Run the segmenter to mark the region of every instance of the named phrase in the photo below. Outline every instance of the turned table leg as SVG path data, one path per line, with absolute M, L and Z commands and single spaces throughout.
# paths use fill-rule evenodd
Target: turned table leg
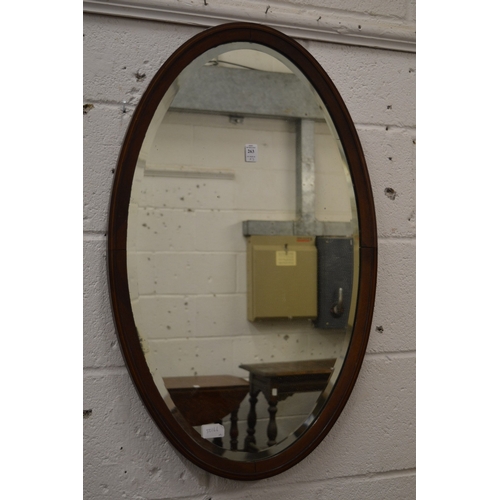
M 239 434 L 237 421 L 238 423 L 238 409 L 237 409 L 233 411 L 232 410 L 230 419 L 231 423 L 230 430 L 230 449 L 233 450 L 237 450 L 238 442 L 238 436 Z
M 268 411 L 269 413 L 269 421 L 267 431 L 268 440 L 267 445 L 270 446 L 276 444 L 277 430 L 276 418 L 277 406 L 277 400 L 272 397 L 269 401 Z
M 258 393 L 261 392 L 258 390 L 254 392 L 250 392 L 250 409 L 248 414 L 247 425 L 248 423 L 247 431 L 247 435 L 245 439 L 245 445 L 244 447 L 245 451 L 251 451 L 255 449 L 256 440 L 255 437 L 255 427 L 257 419 L 256 412 L 256 406 Z

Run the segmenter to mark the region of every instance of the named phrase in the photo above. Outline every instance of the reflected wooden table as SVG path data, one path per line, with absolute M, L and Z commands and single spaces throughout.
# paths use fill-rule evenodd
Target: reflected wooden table
M 188 423 L 193 426 L 198 426 L 213 423 L 221 423 L 223 418 L 230 414 L 231 428 L 230 426 L 231 450 L 237 450 L 238 434 L 237 418 L 240 404 L 249 391 L 249 383 L 241 378 L 228 375 L 214 375 L 212 376 L 199 376 L 171 377 L 163 378 L 164 385 L 167 389 L 172 400 Z M 215 444 L 222 446 L 222 439 L 216 437 Z
M 239 367 L 250 372 L 249 383 L 250 405 L 247 434 L 245 441 L 245 451 L 256 450 L 255 427 L 257 418 L 255 409 L 259 392 L 262 392 L 268 403 L 269 421 L 267 431 L 268 440 L 267 445 L 271 446 L 276 443 L 277 431 L 276 419 L 277 403 L 296 393 L 320 391 L 324 389 L 333 370 L 336 359 L 309 360 L 300 361 L 250 364 L 243 364 Z

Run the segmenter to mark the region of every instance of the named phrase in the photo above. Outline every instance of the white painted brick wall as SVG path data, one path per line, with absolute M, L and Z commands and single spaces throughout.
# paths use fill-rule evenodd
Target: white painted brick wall
M 379 272 L 377 297 L 368 354 L 351 397 L 334 428 L 316 450 L 296 467 L 276 477 L 256 482 L 242 483 L 212 476 L 194 466 L 170 446 L 148 415 L 134 389 L 119 351 L 108 298 L 105 258 L 105 235 L 110 191 L 119 150 L 135 104 L 159 67 L 178 46 L 202 29 L 196 27 L 119 18 L 84 15 L 84 102 L 95 105 L 84 117 L 84 408 L 93 411 L 84 421 L 84 495 L 86 499 L 201 499 L 225 500 L 330 498 L 384 500 L 407 500 L 415 497 L 415 306 L 415 169 L 415 58 L 413 54 L 308 41 L 300 41 L 319 61 L 337 86 L 355 122 L 366 156 L 375 198 L 379 235 Z M 206 229 L 215 215 L 205 211 L 196 215 L 179 209 L 178 216 L 184 226 L 183 241 L 172 238 L 173 253 L 208 244 L 213 256 L 225 270 L 224 286 L 217 300 L 209 294 L 195 298 L 197 308 L 186 306 L 182 298 L 172 299 L 165 315 L 172 329 L 200 328 L 202 310 L 216 307 L 244 310 L 245 262 L 243 250 L 237 246 L 229 263 L 218 242 L 233 238 L 232 234 L 211 235 Z M 318 8 L 318 16 L 328 10 L 397 19 L 398 23 L 414 21 L 414 2 L 351 0 L 288 0 L 289 4 Z M 244 343 L 250 327 L 235 323 Z M 204 349 L 179 353 L 185 367 L 185 359 Z M 216 214 L 232 222 L 233 213 L 221 211 Z M 396 196 L 393 200 L 385 192 L 386 188 L 394 189 Z M 163 223 L 157 213 L 151 226 Z M 121 112 L 123 100 L 127 100 L 127 113 Z M 207 325 L 207 336 L 216 332 Z M 228 289 L 241 295 L 226 295 Z M 141 81 L 134 74 L 146 74 Z M 193 268 L 198 265 L 193 254 Z

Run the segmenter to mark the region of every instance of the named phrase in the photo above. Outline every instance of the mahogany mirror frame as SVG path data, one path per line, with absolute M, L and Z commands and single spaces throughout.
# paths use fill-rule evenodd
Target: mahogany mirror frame
M 110 296 L 118 338 L 124 359 L 139 395 L 157 426 L 175 448 L 197 466 L 216 475 L 235 480 L 256 480 L 279 474 L 303 460 L 325 437 L 340 415 L 352 391 L 363 361 L 370 332 L 375 297 L 377 266 L 377 231 L 374 205 L 370 181 L 362 148 L 354 124 L 338 91 L 322 67 L 300 44 L 275 29 L 253 23 L 229 23 L 206 30 L 193 37 L 173 53 L 156 74 L 141 98 L 131 119 L 118 160 L 110 202 L 107 255 Z M 322 409 L 308 428 L 291 445 L 267 457 L 253 461 L 237 461 L 226 458 L 213 447 L 193 438 L 193 431 L 182 419 L 177 419 L 164 402 L 154 382 L 141 348 L 130 301 L 126 258 L 128 209 L 133 178 L 140 149 L 153 115 L 166 91 L 185 67 L 204 52 L 217 46 L 233 42 L 254 42 L 271 48 L 290 60 L 305 76 L 313 86 L 325 105 L 334 123 L 345 152 L 354 188 L 359 226 L 359 283 L 356 312 L 350 343 L 341 372 Z

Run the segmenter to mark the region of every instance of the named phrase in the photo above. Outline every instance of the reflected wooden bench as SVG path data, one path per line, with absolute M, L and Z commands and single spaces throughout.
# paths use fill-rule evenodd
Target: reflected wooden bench
M 277 403 L 296 393 L 320 391 L 324 389 L 333 370 L 336 359 L 331 359 L 249 364 L 243 364 L 239 367 L 250 372 L 249 383 L 250 405 L 247 434 L 245 441 L 245 451 L 256 451 L 255 427 L 257 418 L 255 409 L 259 392 L 262 392 L 268 403 L 269 421 L 267 431 L 268 440 L 267 445 L 271 446 L 276 443 L 277 431 L 276 417 Z
M 223 418 L 230 414 L 230 442 L 231 450 L 236 450 L 238 441 L 238 428 L 237 423 L 239 406 L 249 390 L 249 383 L 241 378 L 228 375 L 214 375 L 210 376 L 198 376 L 172 377 L 162 378 L 172 400 L 188 423 L 193 426 L 198 426 L 213 423 L 221 423 Z M 222 447 L 222 439 L 216 437 L 215 444 Z

